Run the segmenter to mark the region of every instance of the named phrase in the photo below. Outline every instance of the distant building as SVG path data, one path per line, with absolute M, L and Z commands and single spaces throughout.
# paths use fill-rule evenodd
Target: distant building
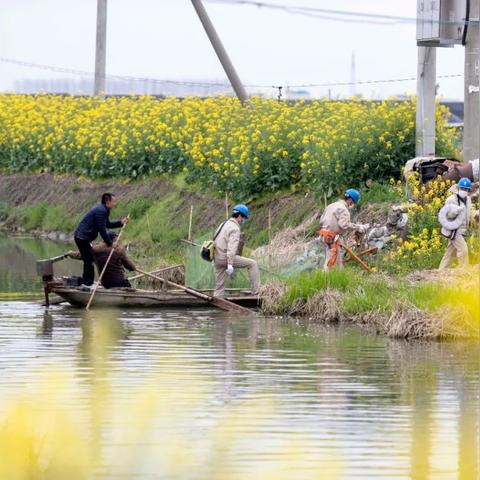
M 116 95 L 145 94 L 159 96 L 175 96 L 180 97 L 192 95 L 198 96 L 227 95 L 234 95 L 231 86 L 221 84 L 225 81 L 212 82 L 211 80 L 160 81 L 147 79 L 134 79 L 108 78 L 106 84 L 106 95 Z M 15 81 L 13 90 L 17 93 L 22 93 L 31 94 L 40 92 L 77 95 L 82 94 L 90 95 L 93 91 L 93 78 L 61 78 L 31 79 L 30 78 Z
M 449 124 L 453 126 L 462 127 L 464 122 L 464 102 L 460 101 L 441 101 L 440 104 L 446 106 L 450 110 L 451 116 L 449 119 Z
M 312 99 L 311 98 L 311 93 L 307 90 L 296 90 L 288 89 L 287 91 L 287 95 L 286 95 L 289 100 Z

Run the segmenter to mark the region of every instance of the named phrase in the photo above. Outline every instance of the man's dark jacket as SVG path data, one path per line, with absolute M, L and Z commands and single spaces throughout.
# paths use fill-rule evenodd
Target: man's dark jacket
M 100 234 L 104 241 L 108 246 L 112 246 L 112 241 L 107 232 L 107 228 L 120 228 L 122 225 L 122 221 L 110 222 L 109 218 L 110 210 L 103 204 L 98 204 L 86 214 L 74 232 L 74 236 L 84 241 L 91 242 L 97 238 L 98 234 Z

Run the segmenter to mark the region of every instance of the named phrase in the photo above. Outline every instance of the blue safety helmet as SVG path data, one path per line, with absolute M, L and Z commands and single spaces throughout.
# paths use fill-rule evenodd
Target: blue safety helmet
M 355 189 L 347 189 L 345 193 L 345 197 L 347 198 L 351 198 L 354 203 L 357 204 L 360 200 L 360 193 Z
M 233 213 L 239 213 L 243 216 L 248 219 L 249 217 L 249 210 L 247 206 L 243 204 L 239 204 L 233 207 Z
M 458 185 L 459 188 L 468 189 L 470 190 L 472 187 L 472 183 L 468 178 L 464 177 L 459 180 Z

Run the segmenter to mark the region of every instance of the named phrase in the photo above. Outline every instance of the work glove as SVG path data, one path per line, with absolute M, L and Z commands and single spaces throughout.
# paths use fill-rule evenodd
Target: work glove
M 234 270 L 233 266 L 229 264 L 228 266 L 227 264 L 226 274 L 230 276 L 233 274 Z

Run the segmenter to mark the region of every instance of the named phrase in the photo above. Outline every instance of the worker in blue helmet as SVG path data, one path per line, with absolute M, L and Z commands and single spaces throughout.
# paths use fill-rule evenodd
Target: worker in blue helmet
M 365 234 L 369 227 L 369 224 L 360 224 L 352 223 L 350 210 L 360 202 L 360 194 L 357 189 L 350 188 L 345 191 L 343 198 L 327 206 L 320 220 L 321 226 L 319 233 L 321 239 L 325 246 L 326 250 L 324 269 L 327 270 L 331 268 L 343 266 L 341 246 L 342 241 L 345 234 L 350 231 L 357 231 Z
M 250 215 L 248 207 L 244 204 L 238 204 L 233 208 L 231 217 L 220 225 L 217 229 L 214 236 L 214 263 L 216 278 L 215 296 L 225 296 L 225 284 L 227 276 L 231 276 L 236 268 L 247 268 L 249 275 L 251 287 L 251 293 L 258 296 L 259 290 L 259 271 L 257 261 L 241 256 L 241 226 L 249 219 Z
M 459 266 L 463 267 L 469 264 L 468 253 L 468 247 L 465 238 L 470 221 L 471 207 L 471 201 L 469 194 L 472 188 L 472 182 L 467 178 L 461 178 L 458 183 L 458 192 L 447 198 L 444 207 L 440 210 L 438 218 L 442 227 L 441 230 L 442 235 L 449 239 L 447 249 L 440 263 L 439 271 L 450 267 L 456 256 Z

